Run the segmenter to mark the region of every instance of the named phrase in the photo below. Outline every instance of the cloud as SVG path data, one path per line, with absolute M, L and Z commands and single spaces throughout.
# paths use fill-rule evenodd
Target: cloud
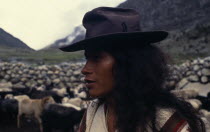
M 35 49 L 39 49 L 44 47 L 52 43 L 56 40 L 64 37 L 71 33 L 75 27 L 81 24 L 83 16 L 86 12 L 94 8 L 101 6 L 108 6 L 115 7 L 126 0 L 0 0 L 0 28 L 2 28 L 16 37 L 20 39 L 24 42 L 29 46 Z

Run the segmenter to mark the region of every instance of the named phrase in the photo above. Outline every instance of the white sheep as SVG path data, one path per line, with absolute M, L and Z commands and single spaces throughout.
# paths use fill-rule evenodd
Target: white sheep
M 209 122 L 210 124 L 210 112 L 204 109 L 200 109 L 202 110 L 199 110 L 199 112 L 201 115 L 202 116 L 206 118 Z
M 63 98 L 62 103 L 63 104 L 67 104 L 68 103 L 78 107 L 82 107 L 83 103 L 82 99 L 77 97 L 78 98 L 73 98 L 69 99 L 67 98 Z
M 187 99 L 186 101 L 192 105 L 194 109 L 195 108 L 197 110 L 199 110 L 201 108 L 202 104 L 200 100 L 196 99 Z
M 79 111 L 81 110 L 81 108 L 72 104 L 68 103 L 62 103 L 64 104 L 59 104 L 59 105 L 67 107 L 73 108 Z
M 17 95 L 19 96 L 14 96 L 14 100 L 15 98 L 18 102 L 18 103 L 22 101 L 24 99 L 30 99 L 29 96 L 25 95 Z
M 172 90 L 171 93 L 173 93 L 175 96 L 180 97 L 186 99 L 194 98 L 194 97 L 198 96 L 199 92 L 198 94 L 198 90 L 192 89 L 184 89 L 180 90 Z
M 35 89 L 38 91 L 44 91 L 46 90 L 42 87 L 39 87 Z
M 12 92 L 12 89 L 10 88 L 0 88 L 0 92 Z
M 66 88 L 56 89 L 58 88 L 53 88 L 52 91 L 55 91 L 57 94 L 58 95 L 62 97 L 63 97 L 68 94 Z
M 83 91 L 79 93 L 78 94 L 77 96 L 81 98 L 87 98 L 87 93 L 84 91 Z
M 14 99 L 14 96 L 12 94 L 9 94 L 5 95 L 4 99 Z
M 69 98 L 68 97 L 64 97 L 61 102 L 63 103 L 61 104 L 68 103 Z
M 26 98 L 19 100 L 18 110 L 17 121 L 17 125 L 19 129 L 20 127 L 20 119 L 21 115 L 33 115 L 38 121 L 40 129 L 41 132 L 43 131 L 42 126 L 41 115 L 43 110 L 46 105 L 51 103 L 55 103 L 54 99 L 50 96 L 46 97 L 42 98 L 44 99 L 34 99 Z

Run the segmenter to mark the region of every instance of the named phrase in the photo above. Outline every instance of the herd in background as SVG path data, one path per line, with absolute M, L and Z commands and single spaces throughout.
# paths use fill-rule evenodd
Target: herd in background
M 70 64 L 67 70 L 62 72 L 60 66 L 45 66 L 31 67 L 25 64 L 20 63 L 16 64 L 6 63 L 1 63 L 0 72 L 0 99 L 0 125 L 4 125 L 9 124 L 14 120 L 13 124 L 17 125 L 17 128 L 24 127 L 24 121 L 20 121 L 25 117 L 29 117 L 29 119 L 34 120 L 39 126 L 40 131 L 46 132 L 50 132 L 54 129 L 60 129 L 65 132 L 74 131 L 78 125 L 82 117 L 87 106 L 86 93 L 82 83 L 82 77 L 79 72 L 75 71 L 75 68 L 80 68 L 80 63 L 74 64 Z M 64 71 L 67 64 L 62 64 Z M 79 78 L 80 81 L 75 80 Z
M 50 91 L 42 91 L 35 89 L 30 92 L 30 94 L 21 92 L 13 91 L 8 92 L 4 91 L 0 92 L 1 97 L 0 102 L 0 125 L 7 125 L 14 121 L 13 124 L 17 124 L 17 128 L 24 127 L 24 123 L 22 123 L 22 117 L 27 117 L 28 119 L 35 120 L 39 126 L 40 132 L 50 132 L 54 129 L 60 129 L 65 132 L 69 132 L 69 131 L 73 132 L 76 128 L 75 128 L 79 123 L 82 117 L 87 106 L 87 103 L 82 92 L 77 95 L 73 92 L 69 94 L 59 95 L 58 93 Z
M 0 62 L 0 125 L 3 125 L 7 123 L 13 123 L 10 121 L 14 120 L 14 124 L 18 127 L 24 127 L 24 123 L 22 121 L 25 117 L 36 121 L 41 132 L 52 132 L 53 129 L 59 129 L 65 132 L 72 132 L 76 130 L 85 110 L 88 105 L 86 90 L 83 85 L 83 76 L 80 71 L 84 64 L 83 62 L 73 63 L 64 63 L 57 65 L 46 65 L 34 66 L 21 63 L 14 63 Z M 210 93 L 206 92 L 205 95 L 199 93 L 199 87 L 192 89 L 185 89 L 186 86 L 191 83 L 198 83 L 206 85 L 210 83 L 210 57 L 207 58 L 188 61 L 179 66 L 170 66 L 171 71 L 171 75 L 166 84 L 166 88 L 170 89 L 175 95 L 186 100 L 199 112 L 201 117 L 207 123 L 207 132 L 210 131 L 210 127 L 208 125 L 210 121 Z M 210 92 L 210 87 L 208 88 Z
M 16 120 L 15 123 L 17 123 L 17 129 L 25 125 L 21 123 L 22 116 L 27 117 L 30 119 L 35 119 L 35 122 L 37 122 L 39 126 L 41 132 L 51 132 L 53 128 L 54 129 L 61 129 L 65 132 L 73 131 L 75 130 L 75 126 L 79 124 L 80 120 L 82 117 L 87 106 L 87 105 L 86 101 L 81 100 L 85 97 L 81 97 L 78 95 L 74 95 L 74 93 L 71 93 L 71 98 L 70 96 L 65 94 L 66 95 L 60 96 L 60 95 L 53 92 L 44 91 L 40 91 L 35 89 L 36 90 L 30 91 L 35 93 L 25 94 L 15 91 L 9 92 L 9 94 L 4 94 L 8 92 L 0 92 L 1 95 L 3 95 L 0 101 L 0 124 L 2 125 L 6 123 L 12 123 L 9 121 Z

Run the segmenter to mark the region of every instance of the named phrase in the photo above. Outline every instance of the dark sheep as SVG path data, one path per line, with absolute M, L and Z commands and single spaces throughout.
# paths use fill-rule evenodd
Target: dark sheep
M 207 93 L 207 98 L 209 98 L 210 100 L 210 92 Z
M 14 95 L 20 95 L 29 93 L 32 89 L 32 88 L 25 87 L 23 88 L 12 88 L 12 91 L 16 93 L 18 93 Z
M 1 91 L 0 94 L 1 99 L 4 99 L 7 94 L 18 95 L 18 92 L 12 91 L 7 91 L 9 92 L 3 91 L 5 92 Z
M 70 98 L 75 98 L 74 92 L 69 90 L 71 89 L 69 88 L 66 89 L 68 94 Z
M 56 92 L 52 91 L 42 91 L 36 90 L 35 88 L 31 90 L 29 94 L 28 92 L 27 95 L 32 99 L 41 99 L 48 96 L 52 96 L 56 103 L 61 103 L 61 101 L 63 97 L 62 97 L 58 95 L 57 94 Z
M 209 97 L 201 96 L 196 96 L 196 99 L 200 100 L 202 104 L 201 109 L 207 109 L 205 110 L 210 111 L 210 98 Z
M 4 100 L 0 100 L 0 124 L 10 124 L 11 122 L 15 124 L 17 123 L 15 122 L 16 120 L 18 112 L 18 101 L 14 99 L 6 99 Z M 14 122 L 12 122 L 13 120 Z
M 51 104 L 46 108 L 44 109 L 43 113 L 41 119 L 42 117 L 43 128 L 43 132 L 52 132 L 53 129 L 58 129 L 63 131 L 64 132 L 74 132 L 74 126 L 79 124 L 86 109 L 78 110 L 72 107 L 67 107 L 57 104 Z

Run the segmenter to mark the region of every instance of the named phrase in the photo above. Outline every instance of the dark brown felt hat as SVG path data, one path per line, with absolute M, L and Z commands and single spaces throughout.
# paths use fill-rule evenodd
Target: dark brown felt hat
M 100 8 L 93 9 L 93 10 L 86 13 L 83 19 L 83 25 L 86 29 L 86 35 L 84 40 L 74 43 L 64 47 L 60 48 L 63 51 L 70 52 L 74 51 L 83 50 L 90 47 L 100 47 L 98 48 L 107 47 L 123 47 L 142 46 L 153 43 L 158 42 L 166 38 L 168 34 L 167 32 L 163 31 L 154 31 L 142 32 L 140 28 L 140 20 L 139 13 L 132 9 L 117 8 L 107 7 L 98 7 Z

